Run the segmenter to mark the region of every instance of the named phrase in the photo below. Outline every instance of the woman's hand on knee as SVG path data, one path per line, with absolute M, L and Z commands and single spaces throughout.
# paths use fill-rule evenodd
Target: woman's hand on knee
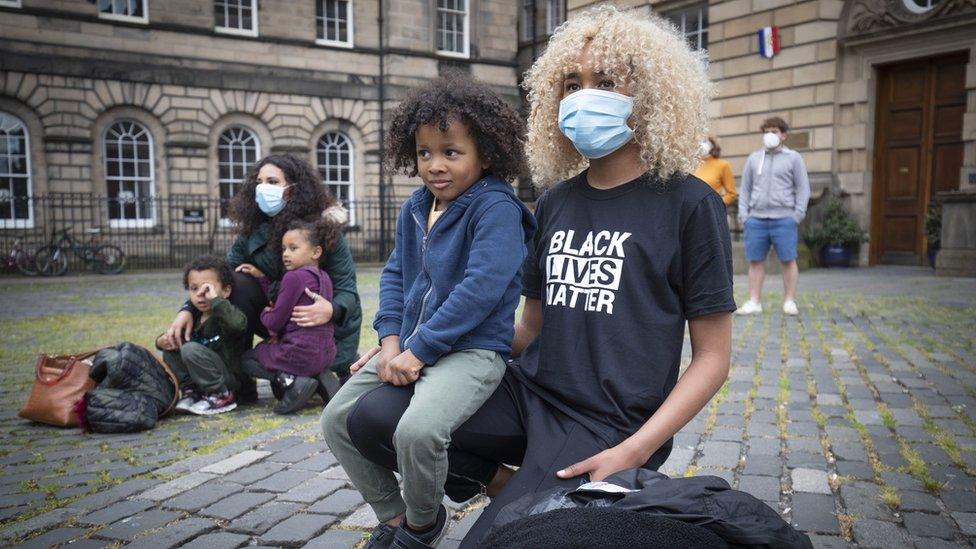
M 332 304 L 326 299 L 320 295 L 306 288 L 304 293 L 313 300 L 313 303 L 305 306 L 294 306 L 292 313 L 291 320 L 301 327 L 312 327 L 326 324 L 331 320 L 334 312 Z
M 374 356 L 381 351 L 381 347 L 377 346 L 372 348 L 365 353 L 354 363 L 350 367 L 350 374 L 354 374 L 358 371 Z
M 193 321 L 192 314 L 188 311 L 180 311 L 167 330 L 161 339 L 165 338 L 166 346 L 171 350 L 179 349 L 182 345 L 184 341 L 189 341 L 192 336 Z

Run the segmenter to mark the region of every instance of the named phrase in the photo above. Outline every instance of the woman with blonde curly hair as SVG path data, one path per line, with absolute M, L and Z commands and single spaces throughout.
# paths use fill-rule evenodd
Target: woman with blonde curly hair
M 447 494 L 459 502 L 483 489 L 494 498 L 461 546 L 477 546 L 503 506 L 528 493 L 599 480 L 628 468 L 658 468 L 670 454 L 673 436 L 703 408 L 727 378 L 731 352 L 732 258 L 725 208 L 720 197 L 702 181 L 688 175 L 700 162 L 699 144 L 706 134 L 706 105 L 712 91 L 701 58 L 689 49 L 680 35 L 662 20 L 603 6 L 572 19 L 555 31 L 545 52 L 525 75 L 531 109 L 526 152 L 535 183 L 546 189 L 535 207 L 538 228 L 523 268 L 524 311 L 517 324 L 510 366 L 498 391 L 452 436 Z M 410 391 L 386 386 L 364 396 L 348 419 L 351 438 L 364 455 L 392 469 L 397 461 L 390 448 L 399 415 L 410 401 Z M 678 377 L 686 321 L 693 351 L 689 367 Z M 505 465 L 520 466 L 514 475 Z

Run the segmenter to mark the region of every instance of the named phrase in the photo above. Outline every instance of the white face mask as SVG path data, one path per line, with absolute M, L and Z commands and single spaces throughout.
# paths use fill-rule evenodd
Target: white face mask
M 763 133 L 763 144 L 766 149 L 774 149 L 780 145 L 781 141 L 779 137 L 775 134 L 771 133 Z
M 712 144 L 708 141 L 702 141 L 700 144 L 700 152 L 702 156 L 706 156 L 712 153 Z

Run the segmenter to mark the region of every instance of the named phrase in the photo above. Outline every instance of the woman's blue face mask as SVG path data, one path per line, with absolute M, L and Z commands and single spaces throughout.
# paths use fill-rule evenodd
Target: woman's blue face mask
M 566 97 L 560 102 L 559 115 L 559 128 L 573 144 L 580 154 L 589 159 L 601 158 L 612 153 L 633 139 L 634 131 L 626 124 L 633 110 L 633 97 L 604 90 L 586 88 L 575 92 Z
M 285 207 L 284 192 L 284 187 L 266 183 L 259 183 L 255 189 L 255 197 L 258 207 L 267 215 L 272 217 L 279 213 Z

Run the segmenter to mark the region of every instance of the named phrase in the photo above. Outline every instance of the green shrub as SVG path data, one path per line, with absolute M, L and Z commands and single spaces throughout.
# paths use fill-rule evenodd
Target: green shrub
M 924 226 L 929 248 L 936 249 L 940 248 L 941 240 L 942 212 L 942 205 L 936 202 L 931 202 L 928 208 Z
M 820 225 L 808 231 L 804 238 L 807 245 L 813 249 L 826 245 L 855 246 L 867 240 L 866 234 L 848 212 L 838 198 L 832 197 L 827 199 L 824 209 L 824 214 Z

